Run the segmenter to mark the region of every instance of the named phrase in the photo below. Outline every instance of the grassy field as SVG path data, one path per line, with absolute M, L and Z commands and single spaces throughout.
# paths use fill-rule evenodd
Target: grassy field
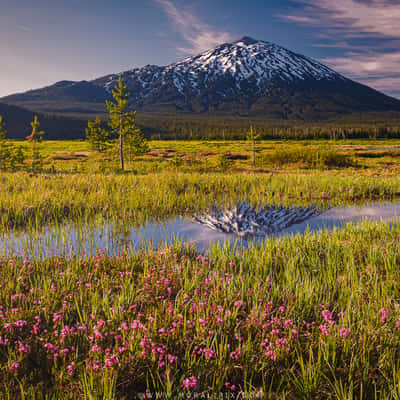
M 400 147 L 400 141 L 302 142 L 264 142 L 257 144 L 256 167 L 252 166 L 251 146 L 246 142 L 151 142 L 151 150 L 149 154 L 131 159 L 127 172 L 123 174 L 116 172 L 118 163 L 112 151 L 100 154 L 90 150 L 86 142 L 46 142 L 41 145 L 44 162 L 43 173 L 35 175 L 27 172 L 11 173 L 2 173 L 0 177 L 0 231 L 6 228 L 42 225 L 49 222 L 70 219 L 75 221 L 98 216 L 134 225 L 150 219 L 162 219 L 166 216 L 189 213 L 207 208 L 214 204 L 229 205 L 239 200 L 265 204 L 339 204 L 346 202 L 392 199 L 400 194 L 399 164 L 400 151 L 387 149 Z
M 290 170 L 333 169 L 338 168 L 350 173 L 355 170 L 362 174 L 370 172 L 377 169 L 381 172 L 394 172 L 399 168 L 397 162 L 400 157 L 400 140 L 392 139 L 390 140 L 362 140 L 330 141 L 325 140 L 283 141 L 262 141 L 256 144 L 256 168 L 252 168 L 252 145 L 247 141 L 150 141 L 150 153 L 137 157 L 126 154 L 129 171 L 139 175 L 167 171 L 194 172 L 206 173 L 215 172 L 246 172 L 277 173 Z M 86 172 L 111 173 L 118 172 L 118 161 L 116 148 L 104 153 L 93 152 L 86 141 L 47 141 L 40 145 L 43 158 L 44 158 L 44 172 L 71 173 L 82 173 Z M 28 142 L 11 142 L 23 147 L 28 157 L 27 163 L 29 164 L 30 147 Z M 222 156 L 226 156 L 228 163 L 221 161 Z M 391 147 L 398 150 L 389 150 Z
M 78 255 L 37 260 L 14 255 L 0 257 L 0 399 L 74 399 L 199 398 L 220 394 L 225 398 L 300 399 L 400 399 L 400 226 L 366 222 L 340 230 L 266 241 L 263 245 L 243 250 L 213 247 L 207 256 L 197 254 L 193 246 L 178 243 L 169 247 L 125 252 L 116 257 Z M 400 194 L 399 141 L 357 141 L 260 142 L 256 148 L 256 167 L 252 167 L 252 149 L 248 142 L 151 142 L 150 154 L 132 158 L 126 173 L 117 173 L 117 161 L 112 151 L 104 154 L 93 152 L 85 142 L 44 142 L 41 146 L 44 163 L 42 173 L 4 172 L 0 176 L 0 231 L 6 234 L 14 228 L 29 230 L 53 222 L 77 222 L 110 220 L 122 226 L 136 225 L 152 219 L 204 210 L 214 204 L 229 205 L 241 200 L 264 204 L 318 204 L 327 205 L 371 201 L 396 200 Z

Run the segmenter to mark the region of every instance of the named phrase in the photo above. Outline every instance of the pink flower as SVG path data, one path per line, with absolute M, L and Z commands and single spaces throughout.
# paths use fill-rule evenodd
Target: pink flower
M 174 364 L 177 360 L 178 362 L 178 357 L 176 356 L 174 356 L 170 354 L 168 354 L 167 359 L 169 364 Z
M 27 343 L 26 345 L 23 343 L 22 342 L 18 342 L 18 351 L 21 353 L 30 353 L 31 350 L 29 345 Z
M 328 310 L 323 310 L 322 312 L 322 316 L 327 323 L 329 323 L 329 325 L 333 325 L 334 323 L 333 316 L 332 318 L 332 313 Z
M 382 308 L 379 310 L 379 314 L 381 319 L 382 324 L 384 324 L 386 322 L 388 314 L 388 310 L 384 308 Z
M 184 378 L 182 385 L 184 388 L 189 390 L 195 388 L 197 385 L 197 378 L 193 376 L 190 377 L 185 379 Z
M 67 370 L 68 374 L 72 376 L 74 370 L 75 364 L 75 362 L 72 362 L 67 366 Z
M 100 365 L 99 361 L 95 360 L 93 361 L 92 370 L 95 371 L 99 369 Z
M 57 321 L 61 321 L 63 319 L 62 315 L 60 315 L 56 313 L 54 313 L 53 318 L 53 323 L 55 323 L 56 325 Z
M 69 350 L 70 349 L 66 348 L 62 350 L 60 350 L 60 354 L 61 353 L 65 356 L 67 356 L 69 352 Z
M 214 357 L 216 353 L 214 350 L 210 349 L 204 349 L 203 352 L 204 356 L 208 359 L 210 359 L 214 358 Z
M 99 319 L 97 325 L 100 329 L 101 328 L 105 325 L 105 321 L 101 319 Z
M 347 328 L 342 327 L 341 329 L 340 327 L 340 337 L 345 338 L 347 338 L 350 334 L 350 330 Z
M 238 361 L 240 358 L 242 354 L 240 348 L 239 348 L 234 351 L 230 353 L 230 357 L 234 360 Z
M 91 351 L 91 352 L 96 353 L 100 353 L 101 350 L 99 346 L 95 344 L 95 345 L 92 346 Z
M 244 303 L 243 301 L 239 300 L 235 302 L 234 305 L 237 309 L 238 308 L 243 307 Z
M 106 359 L 105 362 L 103 369 L 110 368 L 112 367 L 119 362 L 117 357 L 115 356 L 117 355 L 112 355 L 112 356 Z
M 329 330 L 327 326 L 325 325 L 321 325 L 319 326 L 320 334 L 323 336 L 329 336 Z
M 19 364 L 18 362 L 13 362 L 11 366 L 9 368 L 10 371 L 13 371 L 18 369 L 20 365 Z
M 396 328 L 399 329 L 400 329 L 400 320 L 396 322 Z
M 23 320 L 19 320 L 15 322 L 14 325 L 15 327 L 20 328 L 21 328 L 27 325 L 27 321 Z
M 284 322 L 284 326 L 287 327 L 285 328 L 293 326 L 293 323 L 291 319 L 287 320 Z

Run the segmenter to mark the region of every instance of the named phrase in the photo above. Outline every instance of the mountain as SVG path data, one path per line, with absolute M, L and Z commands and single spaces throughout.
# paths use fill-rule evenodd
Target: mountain
M 199 55 L 165 67 L 150 65 L 121 73 L 123 80 L 128 86 L 131 96 L 130 105 L 142 112 L 191 113 L 205 113 L 239 115 L 260 115 L 278 119 L 324 119 L 340 114 L 362 112 L 400 111 L 400 101 L 346 78 L 321 63 L 293 52 L 275 44 L 244 37 L 233 43 L 225 43 Z M 31 109 L 52 112 L 89 114 L 105 111 L 104 101 L 111 98 L 111 91 L 118 79 L 118 74 L 112 74 L 89 82 L 85 81 L 79 82 L 63 81 L 48 87 L 6 97 L 1 100 L 11 104 L 26 106 Z
M 34 115 L 38 115 L 41 130 L 44 130 L 45 134 L 44 138 L 47 140 L 62 139 L 75 139 L 84 137 L 85 133 L 85 127 L 87 127 L 87 121 L 80 119 L 36 113 L 32 111 L 16 106 L 0 103 L 0 115 L 3 117 L 7 134 L 7 138 L 18 139 L 25 139 L 31 131 L 30 121 L 31 123 L 34 119 Z

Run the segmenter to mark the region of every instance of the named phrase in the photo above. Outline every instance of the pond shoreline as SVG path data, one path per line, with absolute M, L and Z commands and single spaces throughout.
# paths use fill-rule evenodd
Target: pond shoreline
M 396 221 L 400 215 L 400 203 L 391 203 L 387 202 L 358 206 L 347 206 L 331 208 L 320 214 L 282 230 L 263 237 L 254 238 L 247 240 L 229 233 L 218 232 L 187 217 L 178 217 L 167 219 L 164 223 L 150 222 L 138 228 L 114 226 L 111 222 L 100 224 L 75 225 L 71 223 L 62 225 L 47 226 L 39 231 L 23 232 L 11 232 L 0 234 L 0 254 L 22 254 L 32 257 L 48 257 L 53 255 L 80 254 L 94 255 L 101 252 L 111 255 L 115 255 L 126 250 L 152 246 L 157 248 L 165 244 L 171 244 L 181 241 L 195 244 L 198 252 L 207 252 L 210 245 L 239 245 L 244 248 L 253 243 L 260 244 L 267 238 L 277 239 L 284 237 L 289 237 L 299 234 L 303 235 L 307 231 L 316 232 L 326 229 L 342 228 L 349 223 L 357 223 L 363 220 L 389 222 Z

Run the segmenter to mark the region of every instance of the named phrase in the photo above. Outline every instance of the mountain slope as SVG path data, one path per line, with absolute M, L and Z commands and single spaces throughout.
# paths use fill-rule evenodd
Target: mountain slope
M 223 44 L 199 55 L 165 67 L 150 65 L 124 72 L 121 74 L 131 93 L 131 106 L 146 112 L 164 112 L 217 113 L 251 115 L 267 115 L 274 118 L 315 119 L 330 117 L 340 113 L 388 111 L 400 111 L 400 101 L 346 78 L 320 63 L 271 43 L 244 37 L 236 42 Z M 49 87 L 6 97 L 3 101 L 49 112 L 78 112 L 85 113 L 105 111 L 104 101 L 111 97 L 111 90 L 119 77 L 116 73 L 92 81 L 73 82 L 63 81 Z

